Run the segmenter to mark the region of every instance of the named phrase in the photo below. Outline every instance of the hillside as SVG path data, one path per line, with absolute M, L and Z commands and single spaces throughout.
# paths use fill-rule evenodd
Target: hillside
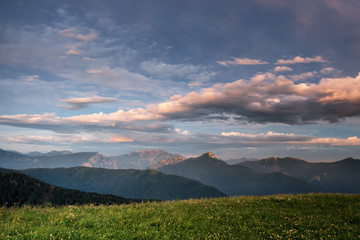
M 172 165 L 183 161 L 187 159 L 181 156 L 175 156 L 177 157 L 167 159 L 163 159 L 149 166 L 148 169 L 158 169 L 165 166 L 170 165 Z
M 42 207 L 0 208 L 1 223 L 0 228 L 0 239 L 125 239 L 243 239 L 360 239 L 360 195 L 317 195 L 311 194 L 309 195 L 289 195 L 258 197 L 235 197 L 211 199 L 142 203 L 138 204 L 103 206 L 71 206 L 59 208 Z
M 24 204 L 37 205 L 41 205 L 45 203 L 50 203 L 55 205 L 84 204 L 117 204 L 130 203 L 139 200 L 132 200 L 109 195 L 104 195 L 93 193 L 87 193 L 75 190 L 70 190 L 49 185 L 20 173 L 7 171 L 1 172 L 0 170 L 0 206 L 11 206 L 15 205 L 20 206 Z
M 176 164 L 164 166 L 158 169 L 160 171 L 167 174 L 172 174 L 181 176 L 196 180 L 204 184 L 212 186 L 227 194 L 232 196 L 241 195 L 259 195 L 285 193 L 299 193 L 312 192 L 313 190 L 309 184 L 299 179 L 279 173 L 263 174 L 265 173 L 257 173 L 246 167 L 235 165 L 229 165 L 225 162 L 218 159 L 211 153 L 206 153 L 197 158 L 191 158 Z
M 321 192 L 332 192 L 355 193 L 360 193 L 360 160 L 349 158 L 340 161 L 329 163 L 310 163 L 300 159 L 290 158 L 282 158 L 274 157 L 255 161 L 249 161 L 238 164 L 240 166 L 245 166 L 259 173 L 274 173 L 276 172 L 301 179 L 312 184 L 315 190 Z
M 145 169 L 157 163 L 162 160 L 181 158 L 180 154 L 172 154 L 159 149 L 146 150 L 133 152 L 132 153 L 114 156 L 106 156 L 97 152 L 81 152 L 75 153 L 68 151 L 52 151 L 48 153 L 31 152 L 27 154 L 22 154 L 18 152 L 8 151 L 0 149 L 0 167 L 4 168 L 13 169 L 44 168 L 58 168 L 62 167 L 65 168 L 81 166 L 114 169 Z
M 218 197 L 227 196 L 213 187 L 203 185 L 202 183 L 182 177 L 163 174 L 155 170 L 117 170 L 96 168 L 80 167 L 73 168 L 41 169 L 31 169 L 23 170 L 22 173 L 52 185 L 89 192 L 95 192 L 103 194 L 110 194 L 127 198 L 168 200 L 179 199 Z

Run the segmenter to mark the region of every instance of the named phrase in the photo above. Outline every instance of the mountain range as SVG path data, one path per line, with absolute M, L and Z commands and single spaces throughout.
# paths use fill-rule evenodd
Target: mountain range
M 355 193 L 360 193 L 360 160 L 349 158 L 340 161 L 328 163 L 310 163 L 300 159 L 287 157 L 284 158 L 273 157 L 256 161 L 248 161 L 237 164 L 240 166 L 247 167 L 258 173 L 270 174 L 271 173 L 281 173 L 285 175 L 295 177 L 311 184 L 316 192 L 332 192 Z
M 116 170 L 112 169 L 81 167 L 75 167 L 71 168 L 58 168 L 48 169 L 42 168 L 21 170 L 20 172 L 26 175 L 47 183 L 53 185 L 69 189 L 74 189 L 89 192 L 94 192 L 102 194 L 109 194 L 134 199 L 150 199 L 165 200 L 214 197 L 223 197 L 227 195 L 213 187 L 205 185 L 199 182 L 179 176 L 169 175 L 153 170 L 138 170 L 130 169 L 126 170 L 120 169 Z
M 213 153 L 208 152 L 197 158 L 190 158 L 184 161 L 174 164 L 161 167 L 158 170 L 164 173 L 177 175 L 196 180 L 210 186 L 212 186 L 229 195 L 235 196 L 238 195 L 261 195 L 268 194 L 291 193 L 299 193 L 312 192 L 313 190 L 312 186 L 308 183 L 295 177 L 285 175 L 281 173 L 272 173 L 268 174 L 262 173 L 258 173 L 246 167 L 238 165 L 229 165 L 225 162 L 216 158 Z
M 88 192 L 94 192 L 102 194 L 109 194 L 134 199 L 155 199 L 164 200 L 245 195 L 260 195 L 294 193 L 323 192 L 360 193 L 360 160 L 349 158 L 340 161 L 329 163 L 310 163 L 303 160 L 289 157 L 285 158 L 272 157 L 260 160 L 247 161 L 243 159 L 230 161 L 239 163 L 231 165 L 209 152 L 194 158 L 185 158 L 178 154 L 174 154 L 155 149 L 135 152 L 118 156 L 108 157 L 96 152 L 74 153 L 67 151 L 55 151 L 44 153 L 33 152 L 29 154 L 0 150 L 0 167 L 4 167 L 19 170 L 19 172 L 51 185 Z M 133 169 L 115 169 L 128 167 Z
M 32 152 L 25 154 L 13 151 L 7 151 L 0 149 L 0 167 L 4 168 L 13 169 L 42 168 L 54 168 L 65 167 L 65 168 L 81 166 L 101 168 L 118 169 L 146 169 L 152 165 L 156 164 L 162 160 L 178 158 L 182 158 L 181 155 L 170 153 L 157 149 L 138 151 L 127 154 L 112 156 L 106 156 L 97 152 L 81 152 L 75 153 L 68 151 L 53 151 L 48 153 Z

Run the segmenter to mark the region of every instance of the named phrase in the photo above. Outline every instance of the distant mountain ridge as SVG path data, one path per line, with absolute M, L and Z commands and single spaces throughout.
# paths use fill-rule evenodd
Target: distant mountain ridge
M 108 157 L 112 163 L 121 169 L 145 169 L 154 164 L 162 160 L 172 159 L 178 157 L 183 157 L 179 154 L 177 154 L 169 153 L 163 150 L 157 149 L 153 149 L 149 150 L 145 150 L 132 152 L 128 154 L 125 154 L 116 156 Z
M 20 172 L 26 175 L 47 183 L 53 185 L 65 188 L 79 190 L 87 192 L 94 192 L 102 194 L 109 194 L 134 199 L 150 199 L 167 200 L 197 198 L 222 197 L 227 196 L 214 187 L 208 186 L 196 181 L 179 176 L 169 175 L 159 172 L 155 170 L 111 169 L 80 167 L 72 167 L 74 168 L 31 169 L 21 170 Z
M 167 174 L 172 174 L 181 176 L 196 180 L 204 184 L 212 186 L 229 195 L 235 196 L 240 195 L 260 195 L 286 193 L 299 193 L 312 192 L 313 190 L 312 186 L 308 183 L 299 179 L 279 173 L 263 174 L 265 173 L 257 173 L 246 167 L 235 165 L 229 165 L 225 162 L 216 158 L 214 154 L 208 152 L 197 158 L 190 158 L 181 162 L 171 165 L 164 166 L 158 169 L 160 171 Z
M 118 169 L 145 169 L 152 165 L 153 165 L 162 160 L 172 159 L 181 157 L 180 154 L 169 153 L 159 149 L 146 150 L 133 152 L 132 153 L 115 156 L 106 156 L 97 152 L 81 152 L 75 153 L 68 151 L 52 151 L 48 153 L 31 152 L 27 154 L 22 154 L 18 152 L 8 151 L 0 149 L 0 167 L 11 169 L 43 168 L 54 168 L 65 167 L 65 168 L 81 166 L 101 168 Z
M 46 153 L 37 152 L 35 151 L 36 152 L 31 152 L 27 154 L 23 154 L 25 155 L 30 156 L 44 156 L 49 157 L 60 156 L 72 154 L 73 152 L 65 150 L 66 151 L 57 151 L 56 150 Z
M 301 179 L 311 184 L 317 192 L 333 192 L 356 193 L 360 193 L 360 160 L 352 158 L 348 158 L 336 162 L 326 163 L 311 163 L 300 159 L 288 157 L 284 158 L 273 157 L 256 161 L 249 161 L 240 163 L 237 165 L 247 167 L 258 173 L 274 173 L 276 172 Z

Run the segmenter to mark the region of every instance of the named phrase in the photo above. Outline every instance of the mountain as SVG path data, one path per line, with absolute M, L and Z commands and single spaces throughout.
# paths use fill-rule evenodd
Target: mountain
M 23 154 L 16 152 L 1 150 L 0 148 L 0 167 L 12 169 L 43 168 L 57 168 L 62 167 L 66 168 L 80 166 L 115 169 L 145 169 L 159 161 L 178 157 L 182 157 L 178 154 L 173 154 L 157 149 L 132 152 L 132 153 L 108 157 L 97 152 L 85 152 L 73 153 L 69 151 L 52 151 L 48 153 L 31 152 L 28 154 Z
M 34 158 L 15 152 L 11 151 L 7 151 L 0 149 L 0 167 L 4 168 L 15 169 L 19 169 L 24 168 L 33 167 L 36 162 Z
M 109 157 L 110 160 L 114 166 L 119 169 L 145 169 L 154 164 L 162 160 L 172 159 L 177 157 L 181 157 L 181 155 L 177 154 L 168 153 L 168 152 L 158 149 L 153 149 L 151 150 L 136 151 L 128 154 L 121 155 Z
M 9 170 L 0 169 L 0 207 L 5 205 L 9 207 L 16 205 L 20 206 L 24 204 L 37 205 L 41 205 L 45 203 L 50 203 L 56 205 L 67 205 L 92 203 L 95 204 L 117 204 L 130 203 L 139 200 L 132 200 L 110 195 L 105 195 L 94 193 L 87 193 L 75 190 L 70 190 L 50 185 L 37 180 L 20 173 L 8 171 Z
M 237 165 L 229 165 L 225 162 L 216 158 L 213 153 L 206 153 L 197 158 L 191 158 L 176 164 L 164 166 L 158 169 L 160 171 L 167 174 L 172 174 L 181 176 L 196 180 L 204 184 L 212 186 L 229 195 L 260 195 L 286 193 L 300 193 L 311 192 L 313 190 L 310 184 L 299 179 L 279 173 L 272 173 L 268 174 L 262 173 L 257 173 L 246 167 Z
M 329 163 L 312 163 L 299 159 L 287 157 L 285 158 L 273 157 L 256 161 L 251 161 L 240 163 L 237 165 L 247 167 L 258 173 L 274 173 L 276 172 L 295 177 L 312 184 L 315 190 L 321 192 L 330 192 L 353 193 L 360 193 L 360 160 L 349 158 L 340 161 Z
M 49 153 L 41 154 L 34 152 L 29 155 L 22 154 L 4 150 L 0 149 L 0 167 L 4 168 L 13 169 L 41 168 L 71 167 L 78 166 L 82 166 L 90 161 L 95 158 L 101 158 L 102 155 L 96 152 L 87 152 L 73 153 L 66 151 L 53 151 Z
M 199 182 L 182 177 L 164 174 L 155 170 L 136 170 L 132 169 L 128 170 L 118 170 L 82 167 L 76 167 L 72 168 L 40 169 L 29 169 L 20 171 L 29 176 L 52 185 L 89 192 L 95 192 L 103 194 L 110 194 L 118 196 L 122 196 L 127 198 L 167 200 L 197 198 L 222 197 L 226 195 L 213 187 L 203 185 Z
M 181 156 L 175 156 L 177 157 L 166 159 L 160 160 L 160 161 L 153 164 L 148 167 L 148 169 L 158 169 L 164 166 L 169 165 L 175 164 L 183 161 L 187 159 Z
M 72 154 L 72 152 L 70 151 L 57 151 L 56 150 L 46 153 L 42 153 L 44 154 L 37 152 L 31 152 L 28 154 L 26 155 L 30 156 L 32 155 L 35 156 L 40 156 L 51 157 L 62 156 Z

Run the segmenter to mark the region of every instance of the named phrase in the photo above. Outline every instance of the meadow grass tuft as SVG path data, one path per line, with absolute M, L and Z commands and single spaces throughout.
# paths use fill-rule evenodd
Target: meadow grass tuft
M 159 202 L 150 202 L 125 205 L 96 206 L 92 205 L 55 207 L 48 206 L 40 207 L 27 206 L 11 208 L 4 207 L 0 208 L 0 239 L 360 239 L 360 195 L 330 194 L 309 194 L 305 195 L 282 195 L 258 197 L 235 197 L 208 199 Z

